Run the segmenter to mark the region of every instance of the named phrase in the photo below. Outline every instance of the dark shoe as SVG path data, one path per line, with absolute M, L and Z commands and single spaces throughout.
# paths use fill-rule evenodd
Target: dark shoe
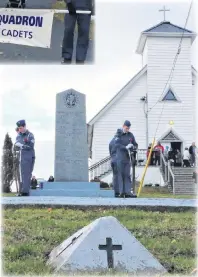
M 125 194 L 123 193 L 119 195 L 119 198 L 125 198 Z
M 64 64 L 71 64 L 73 62 L 69 59 L 66 59 L 64 57 L 61 63 Z
M 29 193 L 22 193 L 21 196 L 29 196 Z
M 119 193 L 115 193 L 115 197 L 117 198 L 121 195 Z
M 84 64 L 84 61 L 82 61 L 76 60 L 76 64 L 82 64 L 80 65 Z
M 137 195 L 133 194 L 135 195 L 131 194 L 127 195 L 126 193 L 125 197 L 128 198 L 137 198 Z

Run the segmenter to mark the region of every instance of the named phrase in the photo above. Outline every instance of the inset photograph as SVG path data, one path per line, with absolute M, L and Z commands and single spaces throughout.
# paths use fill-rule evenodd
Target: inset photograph
M 30 0 L 27 5 L 26 0 L 16 1 L 12 0 L 5 3 L 1 0 L 0 5 L 0 63 L 46 63 L 79 64 L 94 64 L 94 41 L 95 5 L 94 0 L 82 1 L 68 1 L 70 0 L 58 1 L 44 0 L 41 5 L 36 1 Z

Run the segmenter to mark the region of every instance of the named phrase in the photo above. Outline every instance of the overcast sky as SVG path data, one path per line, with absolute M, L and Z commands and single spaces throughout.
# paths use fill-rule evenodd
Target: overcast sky
M 184 26 L 190 3 L 190 1 L 176 1 L 173 3 L 169 1 L 158 1 L 154 3 L 147 1 L 143 2 L 127 1 L 111 1 L 107 2 L 100 0 L 97 6 L 96 37 L 96 64 L 88 66 L 52 66 L 46 65 L 34 66 L 30 65 L 14 66 L 0 66 L 0 90 L 2 102 L 1 143 L 6 131 L 11 135 L 14 142 L 16 134 L 14 130 L 16 121 L 20 119 L 26 119 L 29 130 L 34 133 L 36 141 L 36 155 L 37 159 L 34 174 L 38 177 L 42 177 L 47 178 L 54 173 L 54 141 L 55 97 L 56 93 L 71 88 L 75 89 L 86 95 L 87 111 L 87 121 L 89 121 L 141 68 L 141 56 L 135 53 L 138 40 L 141 32 L 150 27 L 159 23 L 163 20 L 163 13 L 158 11 L 164 4 L 171 11 L 167 13 L 167 20 L 177 25 Z M 191 13 L 187 28 L 196 31 L 196 25 L 193 19 L 193 13 Z M 195 56 L 196 42 L 195 40 L 192 50 L 192 64 L 196 66 Z

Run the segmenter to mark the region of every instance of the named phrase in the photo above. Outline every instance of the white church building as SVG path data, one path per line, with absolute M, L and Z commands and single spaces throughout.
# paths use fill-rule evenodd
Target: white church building
M 114 97 L 95 117 L 88 122 L 88 136 L 90 159 L 92 165 L 109 156 L 108 146 L 117 129 L 121 127 L 126 119 L 131 121 L 131 132 L 134 134 L 140 149 L 147 149 L 148 144 L 152 142 L 155 135 L 156 134 L 156 141 L 160 141 L 164 146 L 168 145 L 173 148 L 180 149 L 182 153 L 185 146 L 189 146 L 195 141 L 196 133 L 196 124 L 195 120 L 196 116 L 196 93 L 197 73 L 191 62 L 191 46 L 196 37 L 194 32 L 175 25 L 166 21 L 164 21 L 159 24 L 142 32 L 139 39 L 136 51 L 137 54 L 143 55 L 145 63 L 142 68 Z M 171 74 L 171 70 L 177 53 L 177 61 Z M 178 48 L 181 40 L 182 39 L 181 47 Z M 156 130 L 160 118 L 159 128 Z M 167 84 L 170 74 L 171 78 Z

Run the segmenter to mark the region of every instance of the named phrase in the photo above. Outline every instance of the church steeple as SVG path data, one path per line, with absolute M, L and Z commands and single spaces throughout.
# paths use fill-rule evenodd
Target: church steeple
M 187 29 L 185 29 L 181 27 L 171 23 L 168 21 L 164 21 L 142 32 L 139 39 L 137 48 L 136 49 L 136 53 L 141 54 L 143 54 L 146 43 L 148 38 L 151 37 L 162 37 L 167 38 L 165 37 L 179 38 L 182 36 L 185 38 L 191 38 L 191 42 L 192 44 L 196 37 L 196 33 L 193 32 Z

